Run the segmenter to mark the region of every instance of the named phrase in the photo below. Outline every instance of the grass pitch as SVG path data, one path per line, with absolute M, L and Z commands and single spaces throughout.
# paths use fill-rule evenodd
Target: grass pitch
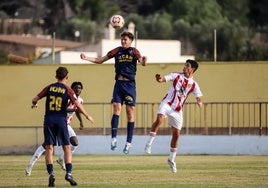
M 176 159 L 178 171 L 176 174 L 171 173 L 167 161 L 168 156 L 144 155 L 73 155 L 73 176 L 78 183 L 78 187 L 115 188 L 170 188 L 176 187 L 191 188 L 215 188 L 235 188 L 239 187 L 248 188 L 260 188 L 268 187 L 268 156 L 223 156 L 201 155 L 178 155 Z M 48 183 L 48 178 L 44 161 L 44 156 L 41 157 L 34 167 L 31 176 L 27 177 L 24 172 L 25 168 L 31 157 L 30 155 L 2 155 L 0 158 L 0 164 L 1 168 L 0 175 L 0 187 L 47 187 Z M 54 168 L 56 180 L 55 183 L 56 187 L 72 187 L 64 179 L 65 172 L 55 163 Z

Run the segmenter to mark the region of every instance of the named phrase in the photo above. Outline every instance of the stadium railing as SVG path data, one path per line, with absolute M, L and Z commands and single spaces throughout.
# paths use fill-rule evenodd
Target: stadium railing
M 210 103 L 204 103 L 203 107 L 199 108 L 195 103 L 186 103 L 184 107 L 184 112 L 183 116 L 184 120 L 182 132 L 180 133 L 187 135 L 251 135 L 268 136 L 268 102 L 212 102 Z M 21 153 L 29 152 L 30 153 L 39 145 L 43 142 L 43 128 L 41 125 L 37 126 L 6 126 L 2 125 L 0 128 L 0 135 L 1 139 L 0 148 L 0 154 Z M 112 113 L 112 107 L 111 103 L 84 103 L 84 105 L 87 110 L 95 119 L 95 125 L 90 127 L 88 122 L 84 121 L 86 125 L 83 131 L 78 129 L 79 124 L 76 118 L 73 118 L 72 124 L 77 135 L 110 135 L 110 124 Z M 148 135 L 153 121 L 155 120 L 159 104 L 160 103 L 137 103 L 135 113 L 135 135 Z M 126 134 L 126 123 L 127 121 L 124 106 L 120 118 L 118 134 Z M 159 130 L 158 135 L 168 135 L 172 132 L 166 120 Z
M 199 108 L 196 103 L 189 102 L 191 103 L 185 103 L 183 111 L 183 123 L 182 134 L 191 135 L 264 135 L 268 135 L 268 102 L 218 102 L 204 103 L 202 108 Z M 73 118 L 72 124 L 78 135 L 81 134 L 88 135 L 106 135 L 110 134 L 110 123 L 112 115 L 112 107 L 111 103 L 89 103 L 85 102 L 84 105 L 87 110 L 95 119 L 95 126 L 86 126 L 83 131 L 79 131 L 78 127 L 79 125 L 77 119 Z M 137 103 L 135 111 L 135 134 L 140 135 L 145 135 L 149 133 L 152 124 L 156 117 L 159 103 Z M 10 131 L 13 136 L 16 132 L 21 133 L 22 129 L 25 135 L 30 131 L 29 135 L 36 134 L 38 137 L 42 136 L 42 126 L 4 126 L 0 126 L 0 136 L 8 136 Z M 119 134 L 125 134 L 127 120 L 125 110 L 123 105 L 119 123 Z M 170 134 L 170 129 L 167 120 L 161 126 L 158 134 Z M 85 124 L 87 125 L 90 123 L 86 122 Z
M 199 108 L 196 103 L 192 102 L 184 104 L 183 115 L 184 120 L 182 134 L 215 135 L 268 135 L 268 102 L 218 102 L 204 103 L 203 107 Z M 148 134 L 152 123 L 156 117 L 159 103 L 137 103 L 135 111 L 135 134 Z M 112 107 L 111 103 L 84 103 L 85 106 L 89 105 L 89 109 L 95 109 L 91 110 L 94 117 L 98 117 L 96 120 L 97 127 L 101 124 L 101 127 L 97 128 L 95 133 L 106 135 L 110 133 L 110 124 L 112 113 Z M 123 106 L 120 118 L 119 129 L 125 132 L 127 119 L 124 107 Z M 169 134 L 170 130 L 166 120 L 163 126 L 161 126 L 159 134 Z M 95 134 L 92 130 L 90 134 Z M 101 114 L 101 117 L 100 117 L 96 114 Z

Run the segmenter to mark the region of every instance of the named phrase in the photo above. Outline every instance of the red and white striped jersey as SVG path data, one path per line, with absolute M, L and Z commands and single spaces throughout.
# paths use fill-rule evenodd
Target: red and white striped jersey
M 77 110 L 77 106 L 73 103 L 70 101 L 68 102 L 67 111 L 67 124 L 70 124 L 74 114 L 75 114 L 75 110 Z M 79 96 L 78 95 L 77 99 L 81 105 L 82 103 L 83 105 L 83 99 Z M 69 111 L 71 112 L 68 112 Z
M 188 78 L 186 78 L 183 73 L 175 72 L 169 74 L 164 76 L 166 81 L 166 82 L 171 81 L 172 81 L 172 83 L 170 87 L 168 92 L 162 101 L 168 103 L 171 107 L 173 109 L 177 111 L 180 111 L 182 108 L 189 94 L 192 93 L 196 96 L 194 97 L 200 97 L 203 95 L 198 84 L 193 78 L 194 77 Z

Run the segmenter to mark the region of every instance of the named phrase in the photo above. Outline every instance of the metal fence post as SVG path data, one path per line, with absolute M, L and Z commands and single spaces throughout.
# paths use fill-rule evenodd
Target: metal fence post
M 262 103 L 259 103 L 259 134 L 261 137 L 262 133 L 262 112 L 261 114 L 262 110 L 261 112 L 262 107 Z
M 229 130 L 229 135 L 232 135 L 232 103 L 229 103 L 228 114 L 228 123 L 229 125 L 228 124 Z

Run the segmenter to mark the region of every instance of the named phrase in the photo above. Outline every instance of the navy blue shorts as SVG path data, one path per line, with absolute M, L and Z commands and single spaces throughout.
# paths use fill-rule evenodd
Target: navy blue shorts
M 47 145 L 59 145 L 57 146 L 65 145 L 69 145 L 70 143 L 69 135 L 67 126 L 67 122 L 66 117 L 52 116 L 45 116 L 44 123 L 44 127 L 43 131 L 44 135 L 44 144 Z
M 129 81 L 117 80 L 114 86 L 112 102 L 115 102 L 123 104 L 123 103 L 127 105 L 134 106 L 136 105 L 136 85 L 135 81 Z

